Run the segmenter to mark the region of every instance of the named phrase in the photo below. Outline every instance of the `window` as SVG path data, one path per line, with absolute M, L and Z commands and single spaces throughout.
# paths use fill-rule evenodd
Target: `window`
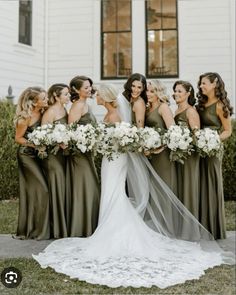
M 101 0 L 101 9 L 102 17 L 101 15 L 102 25 L 101 31 L 102 45 L 102 53 L 101 75 L 102 79 L 126 78 L 131 74 L 132 62 L 132 46 L 131 19 L 131 0 Z
M 32 45 L 32 1 L 30 0 L 26 1 L 20 0 L 19 3 L 19 43 L 22 43 L 28 45 Z
M 146 73 L 147 77 L 178 77 L 178 42 L 177 19 L 177 5 L 176 0 L 146 0 L 146 57 Z

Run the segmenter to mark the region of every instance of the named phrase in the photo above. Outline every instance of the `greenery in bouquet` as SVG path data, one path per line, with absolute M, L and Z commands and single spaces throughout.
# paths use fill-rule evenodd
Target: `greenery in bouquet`
M 170 160 L 172 161 L 176 161 L 182 164 L 184 164 L 184 160 L 188 158 L 194 150 L 193 145 L 193 140 L 191 132 L 189 128 L 184 125 L 172 125 L 163 136 L 163 142 L 170 150 Z
M 97 139 L 97 133 L 96 128 L 94 124 L 78 125 L 80 124 L 78 124 L 73 123 L 68 126 L 67 130 L 69 139 L 67 143 L 68 147 L 68 150 L 73 154 L 77 153 L 81 153 L 92 152 L 96 143 Z
M 223 144 L 220 139 L 219 135 L 217 131 L 209 128 L 205 128 L 195 132 L 194 139 L 194 144 L 197 151 L 200 155 L 202 157 L 210 157 L 215 156 L 221 159 L 222 159 L 223 155 Z

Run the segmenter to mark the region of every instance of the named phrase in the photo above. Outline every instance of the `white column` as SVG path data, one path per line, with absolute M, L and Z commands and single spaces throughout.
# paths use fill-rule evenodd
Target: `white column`
M 145 59 L 146 61 L 145 50 L 146 46 L 145 45 L 145 0 L 132 0 L 132 73 L 133 73 L 137 72 L 142 74 L 145 75 Z

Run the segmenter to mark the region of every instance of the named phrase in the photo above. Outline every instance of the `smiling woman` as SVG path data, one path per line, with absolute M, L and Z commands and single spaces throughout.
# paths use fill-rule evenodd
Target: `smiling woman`
M 97 227 L 100 195 L 100 191 L 97 174 L 93 158 L 91 153 L 87 152 L 82 154 L 83 153 L 72 154 L 68 157 L 68 161 L 66 173 L 66 214 L 68 237 L 86 237 L 91 235 Z M 87 103 L 87 99 L 94 93 L 92 80 L 90 78 L 83 76 L 76 76 L 71 80 L 70 85 L 72 106 L 69 113 L 68 119 L 68 123 L 73 123 L 77 125 L 84 125 L 96 122 L 96 120 Z
M 20 196 L 19 197 L 19 213 L 17 233 L 16 238 L 25 239 L 49 239 L 50 235 L 49 222 L 49 194 L 47 184 L 42 169 L 42 164 L 38 158 L 34 145 L 28 143 L 27 137 L 36 127 L 40 125 L 43 111 L 48 105 L 48 99 L 45 90 L 39 87 L 29 87 L 23 92 L 19 98 L 16 113 L 16 132 L 15 139 L 18 144 L 20 144 L 17 155 L 19 170 Z

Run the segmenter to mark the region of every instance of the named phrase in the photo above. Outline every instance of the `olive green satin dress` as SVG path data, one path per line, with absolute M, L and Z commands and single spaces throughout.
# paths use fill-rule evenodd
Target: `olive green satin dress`
M 178 191 L 177 196 L 189 211 L 198 219 L 199 219 L 200 184 L 199 177 L 199 164 L 200 158 L 198 153 L 195 152 L 185 160 L 184 159 L 184 164 L 176 163 L 177 173 L 178 187 Z M 178 125 L 182 123 L 190 128 L 186 114 L 187 110 L 175 115 L 175 121 Z
M 20 187 L 19 204 L 19 209 L 18 224 L 16 238 L 25 239 L 34 239 L 41 240 L 50 238 L 49 211 L 49 195 L 47 183 L 42 168 L 42 162 L 37 156 L 37 154 L 34 148 L 28 147 L 21 145 L 18 149 L 17 155 L 19 170 L 19 183 Z M 27 138 L 27 134 L 31 133 L 34 129 L 40 125 L 40 121 L 36 123 L 28 128 L 25 134 L 25 138 Z
M 152 154 L 150 160 L 150 162 L 154 169 L 157 173 L 162 179 L 170 188 L 176 195 L 177 193 L 177 182 L 176 167 L 176 163 L 171 161 L 170 161 L 169 157 L 170 153 L 168 149 L 164 149 L 161 153 L 157 154 Z M 164 121 L 162 117 L 159 113 L 159 108 L 155 108 L 152 112 L 148 112 L 146 115 L 145 124 L 146 126 L 151 127 L 159 128 L 163 131 L 166 131 L 166 126 Z
M 94 161 L 91 153 L 76 153 L 78 154 L 68 156 L 66 179 L 66 186 L 67 218 L 68 237 L 88 237 L 94 232 L 97 226 L 100 200 L 100 187 Z M 88 112 L 84 115 L 83 115 L 77 123 L 83 125 L 94 122 L 96 120 L 92 113 Z
M 50 212 L 51 238 L 62 238 L 67 237 L 66 214 L 66 159 L 67 157 L 63 155 L 63 150 L 60 149 L 56 155 L 49 154 L 47 158 L 43 160 L 43 168 L 47 177 L 49 190 L 50 194 Z M 62 118 L 53 122 L 56 123 L 67 124 L 67 115 Z
M 200 159 L 200 179 L 201 183 L 200 196 L 200 221 L 205 228 L 210 232 L 211 232 L 215 239 L 222 239 L 226 238 L 226 226 L 225 222 L 224 199 L 223 189 L 222 168 L 222 161 L 216 157 L 208 157 Z M 221 122 L 217 115 L 216 111 L 217 103 L 215 103 L 202 110 L 204 111 L 199 110 L 199 112 L 201 123 L 201 128 L 207 127 L 219 131 L 222 127 Z

